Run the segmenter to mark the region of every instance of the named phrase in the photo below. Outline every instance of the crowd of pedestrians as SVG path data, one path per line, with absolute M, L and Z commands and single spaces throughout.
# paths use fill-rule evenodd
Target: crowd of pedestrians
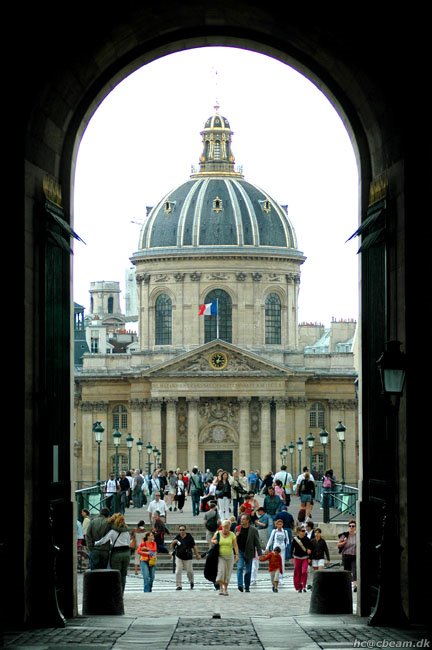
M 190 588 L 194 588 L 193 559 L 205 558 L 214 546 L 218 547 L 217 572 L 213 583 L 220 595 L 228 595 L 230 582 L 235 569 L 237 588 L 241 593 L 248 593 L 256 578 L 259 562 L 268 562 L 272 592 L 279 592 L 287 562 L 292 562 L 294 570 L 294 587 L 299 594 L 311 589 L 312 572 L 324 569 L 330 564 L 330 553 L 320 528 L 315 526 L 311 518 L 312 508 L 315 497 L 315 479 L 306 466 L 295 481 L 283 464 L 277 473 L 268 472 L 262 479 L 258 471 L 247 472 L 234 468 L 232 473 L 220 468 L 214 475 L 209 469 L 202 473 L 196 465 L 190 472 L 157 470 L 145 477 L 140 470 L 121 471 L 117 478 L 113 473 L 105 483 L 105 507 L 93 518 L 87 509 L 81 509 L 82 528 L 78 527 L 80 542 L 88 547 L 90 569 L 118 568 L 124 591 L 130 560 L 132 554 L 135 575 L 143 575 L 143 591 L 150 594 L 155 579 L 158 555 L 172 553 L 175 559 L 176 589 L 181 591 L 183 573 L 186 573 Z M 184 523 L 179 526 L 178 533 L 168 545 L 164 537 L 171 534 L 167 524 L 168 512 L 176 511 L 182 514 L 186 497 L 191 498 L 192 514 L 196 518 L 203 514 L 208 549 L 200 554 L 194 539 Z M 353 590 L 357 591 L 356 574 L 356 521 L 350 521 L 346 533 L 341 535 L 337 544 L 344 568 L 352 573 Z M 148 512 L 148 527 L 141 517 L 136 526 L 129 530 L 124 519 L 125 510 L 130 507 Z M 293 495 L 300 497 L 300 510 L 295 517 L 289 510 Z M 332 483 L 327 483 L 325 498 L 331 499 Z M 325 475 L 329 481 L 335 480 L 330 469 Z

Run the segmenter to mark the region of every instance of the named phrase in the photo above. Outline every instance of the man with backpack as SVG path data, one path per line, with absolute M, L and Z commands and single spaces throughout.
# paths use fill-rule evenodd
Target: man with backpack
M 305 509 L 305 519 L 311 516 L 313 503 L 315 496 L 315 481 L 311 480 L 311 476 L 309 472 L 305 471 L 303 478 L 298 485 L 297 494 L 300 498 L 301 504 Z
M 274 484 L 278 480 L 280 480 L 285 493 L 285 505 L 289 507 L 291 500 L 291 496 L 293 492 L 293 478 L 291 474 L 287 471 L 287 467 L 284 463 L 278 472 L 274 476 L 274 480 L 273 478 Z
M 218 512 L 216 507 L 217 505 L 215 501 L 209 501 L 209 509 L 204 515 L 204 522 L 206 530 L 206 539 L 210 549 L 212 546 L 211 539 L 219 527 L 221 522 L 219 518 Z M 207 554 L 203 554 L 204 557 Z

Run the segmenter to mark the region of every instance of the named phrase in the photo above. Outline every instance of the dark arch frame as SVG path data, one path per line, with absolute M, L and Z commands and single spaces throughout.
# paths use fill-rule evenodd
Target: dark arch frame
M 362 375 L 360 384 L 363 424 L 363 500 L 360 513 L 374 530 L 373 489 L 380 477 L 380 460 L 385 452 L 381 440 L 387 417 L 378 396 L 380 392 L 375 363 L 387 338 L 402 340 L 412 365 L 418 327 L 416 299 L 404 290 L 428 274 L 426 238 L 419 241 L 414 215 L 424 213 L 424 204 L 417 187 L 428 187 L 429 151 L 418 149 L 407 136 L 411 124 L 420 123 L 427 104 L 400 108 L 400 71 L 412 63 L 412 79 L 404 79 L 406 95 L 414 98 L 425 57 L 402 51 L 403 29 L 393 21 L 389 10 L 382 17 L 374 6 L 372 22 L 366 6 L 356 15 L 356 31 L 339 30 L 330 9 L 312 17 L 299 11 L 287 18 L 279 3 L 223 2 L 207 7 L 197 0 L 192 0 L 186 7 L 168 0 L 156 15 L 150 6 L 126 5 L 102 15 L 96 7 L 70 13 L 67 33 L 58 26 L 55 4 L 41 16 L 38 7 L 28 8 L 26 43 L 27 82 L 23 88 L 26 171 L 24 228 L 16 219 L 16 241 L 24 241 L 15 264 L 26 270 L 22 280 L 24 298 L 17 296 L 17 313 L 22 315 L 25 346 L 15 360 L 21 374 L 16 389 L 20 396 L 23 416 L 22 437 L 11 451 L 29 475 L 31 498 L 24 499 L 24 487 L 17 497 L 20 519 L 33 534 L 23 538 L 24 557 L 37 559 L 44 572 L 29 558 L 17 574 L 4 576 L 11 589 L 6 619 L 13 624 L 52 623 L 54 610 L 46 604 L 52 597 L 53 576 L 48 569 L 52 552 L 47 540 L 48 529 L 72 557 L 72 545 L 68 544 L 73 518 L 68 485 L 70 453 L 59 433 L 68 429 L 70 366 L 70 261 L 65 254 L 42 246 L 44 217 L 43 176 L 47 173 L 61 184 L 66 219 L 71 221 L 74 163 L 79 140 L 89 118 L 108 90 L 127 74 L 152 58 L 188 47 L 213 44 L 234 45 L 274 55 L 297 68 L 317 84 L 339 110 L 356 143 L 361 181 L 360 206 L 361 220 L 365 218 L 370 181 L 383 175 L 389 182 L 392 200 L 387 242 L 362 255 Z M 421 413 L 422 391 L 411 387 L 415 374 L 412 366 L 398 418 L 406 484 L 395 475 L 395 488 L 408 528 L 422 516 L 408 487 L 416 469 L 413 436 L 407 436 L 407 430 L 415 431 L 416 414 Z M 407 549 L 402 566 L 404 603 L 413 618 L 428 620 L 420 588 L 410 582 L 410 569 L 417 561 Z M 365 565 L 373 557 L 372 540 L 364 537 L 361 607 L 366 614 L 371 602 L 367 587 L 373 580 Z M 58 569 L 65 595 L 64 610 L 70 616 L 74 612 L 72 564 L 66 559 Z M 62 481 L 52 482 L 52 446 L 60 443 Z M 44 269 L 51 263 L 55 265 L 55 288 L 47 281 Z M 422 44 L 422 24 L 416 24 L 417 43 Z M 392 52 L 392 65 L 388 65 L 388 52 Z M 405 220 L 405 208 L 412 217 Z

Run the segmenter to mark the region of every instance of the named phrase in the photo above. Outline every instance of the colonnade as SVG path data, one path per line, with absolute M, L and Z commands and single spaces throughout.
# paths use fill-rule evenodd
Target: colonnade
M 280 465 L 279 450 L 302 435 L 304 443 L 303 464 L 308 464 L 307 444 L 308 422 L 307 399 L 302 397 L 266 396 L 255 398 L 246 396 L 236 397 L 227 396 L 225 400 L 218 397 L 186 397 L 182 402 L 186 421 L 181 429 L 178 414 L 180 398 L 170 396 L 166 398 L 131 399 L 127 403 L 127 429 L 121 429 L 122 436 L 119 451 L 123 458 L 127 457 L 126 436 L 130 432 L 134 439 L 131 455 L 131 466 L 146 468 L 147 458 L 145 446 L 150 442 L 162 452 L 161 464 L 165 469 L 188 468 L 202 464 L 207 445 L 200 438 L 200 433 L 212 424 L 218 424 L 217 420 L 209 423 L 203 421 L 198 408 L 204 403 L 236 404 L 235 416 L 224 418 L 220 425 L 229 427 L 235 437 L 219 449 L 232 449 L 234 465 L 245 470 L 258 469 L 263 473 L 277 470 Z M 112 437 L 112 402 L 106 401 L 80 402 L 77 417 L 82 417 L 75 433 L 75 457 L 81 459 L 77 463 L 76 480 L 91 483 L 95 478 L 95 455 L 97 451 L 92 430 L 94 421 L 101 421 L 106 431 L 100 448 L 102 481 L 110 473 L 115 450 Z M 336 424 L 339 419 L 344 419 L 347 429 L 351 434 L 353 451 L 356 443 L 355 407 L 351 400 L 332 402 L 332 411 L 329 415 L 329 422 Z M 329 466 L 339 467 L 339 445 L 328 445 L 326 450 Z M 255 412 L 259 412 L 258 423 L 252 430 L 251 413 L 253 399 Z M 139 438 L 145 444 L 140 458 L 136 443 Z M 297 451 L 294 456 L 294 472 L 299 471 Z M 332 430 L 330 423 L 328 427 L 331 440 Z M 346 444 L 348 448 L 351 444 L 349 437 Z M 218 448 L 214 443 L 211 448 Z

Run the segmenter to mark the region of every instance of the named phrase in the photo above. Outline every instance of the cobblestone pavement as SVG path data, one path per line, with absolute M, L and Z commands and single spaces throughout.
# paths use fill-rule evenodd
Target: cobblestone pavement
M 124 597 L 125 616 L 80 616 L 68 622 L 64 629 L 35 630 L 26 632 L 8 633 L 2 647 L 18 650 L 74 650 L 138 650 L 151 647 L 157 650 L 193 650 L 209 648 L 218 645 L 227 650 L 282 650 L 302 650 L 389 647 L 384 644 L 412 641 L 412 647 L 430 647 L 426 630 L 413 627 L 408 630 L 368 627 L 366 619 L 353 615 L 334 616 L 309 614 L 310 592 L 299 594 L 291 587 L 292 571 L 287 571 L 286 580 L 279 593 L 272 593 L 267 573 L 258 576 L 258 584 L 252 587 L 250 594 L 237 591 L 235 578 L 232 579 L 230 597 L 220 597 L 210 584 L 198 580 L 195 588 L 191 591 L 184 575 L 183 591 L 175 592 L 175 579 L 173 573 L 163 572 L 156 576 L 155 589 L 152 593 L 144 594 L 142 588 L 126 590 Z M 82 594 L 79 595 L 79 612 L 82 606 Z M 140 580 L 134 576 L 128 576 L 128 581 Z M 411 647 L 398 645 L 392 647 Z

